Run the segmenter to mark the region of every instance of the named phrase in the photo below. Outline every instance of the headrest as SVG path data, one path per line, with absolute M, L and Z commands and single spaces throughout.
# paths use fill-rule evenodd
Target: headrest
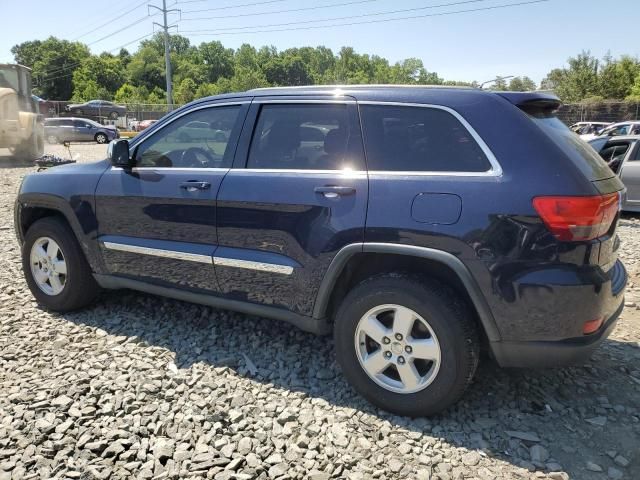
M 324 150 L 327 154 L 331 155 L 335 154 L 344 153 L 346 147 L 347 135 L 345 129 L 338 128 L 330 131 L 326 134 L 324 142 Z

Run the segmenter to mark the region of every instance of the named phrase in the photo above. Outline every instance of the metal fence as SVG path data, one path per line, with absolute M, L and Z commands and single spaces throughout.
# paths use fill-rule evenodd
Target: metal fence
M 557 115 L 563 122 L 569 125 L 581 121 L 619 122 L 623 121 L 640 119 L 640 103 L 606 101 L 595 103 L 587 103 L 565 104 L 558 110 Z
M 125 116 L 122 116 L 117 119 L 111 119 L 106 115 L 98 115 L 87 113 L 81 116 L 98 121 L 103 124 L 110 124 L 115 125 L 121 128 L 128 128 L 136 122 L 147 120 L 157 120 L 166 114 L 169 110 L 167 104 L 118 104 L 125 106 L 127 110 Z M 41 113 L 50 118 L 53 117 L 78 116 L 67 110 L 68 105 L 74 103 L 67 101 L 46 101 L 46 103 L 40 107 Z M 173 110 L 181 105 L 173 105 Z

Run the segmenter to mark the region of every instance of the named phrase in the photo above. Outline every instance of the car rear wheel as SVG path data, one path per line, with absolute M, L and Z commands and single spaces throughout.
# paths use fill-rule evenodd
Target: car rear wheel
M 120 117 L 119 116 L 117 112 L 116 111 L 112 111 L 114 112 L 111 112 L 109 116 L 110 116 L 111 119 L 116 120 Z
M 50 144 L 56 144 L 60 143 L 58 138 L 54 135 L 48 135 L 47 138 L 47 142 Z
M 47 308 L 57 311 L 67 311 L 81 308 L 91 303 L 100 290 L 93 276 L 79 244 L 67 225 L 57 217 L 46 217 L 35 222 L 27 231 L 22 249 L 22 260 L 24 274 L 28 285 L 32 293 L 38 302 Z
M 345 298 L 336 315 L 334 329 L 337 359 L 347 379 L 357 391 L 372 403 L 390 412 L 413 417 L 438 413 L 458 400 L 462 395 L 473 378 L 479 360 L 479 340 L 476 324 L 467 306 L 448 288 L 415 275 L 386 274 L 370 278 L 357 285 Z
M 100 144 L 104 144 L 108 142 L 108 140 L 107 136 L 103 133 L 97 133 L 95 137 L 95 141 Z

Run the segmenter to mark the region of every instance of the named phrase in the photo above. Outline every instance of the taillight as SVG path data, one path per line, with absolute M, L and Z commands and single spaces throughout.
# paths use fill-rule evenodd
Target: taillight
M 532 204 L 549 230 L 559 241 L 581 241 L 594 239 L 606 234 L 615 218 L 619 207 L 619 192 L 600 196 L 549 196 L 535 197 Z

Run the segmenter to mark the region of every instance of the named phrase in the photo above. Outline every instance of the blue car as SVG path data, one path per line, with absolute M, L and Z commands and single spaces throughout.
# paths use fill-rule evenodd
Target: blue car
M 112 141 L 105 161 L 57 167 L 25 176 L 16 202 L 14 223 L 22 249 L 24 275 L 35 298 L 45 308 L 62 312 L 89 306 L 101 289 L 131 289 L 276 319 L 317 334 L 334 333 L 337 359 L 347 379 L 359 393 L 383 409 L 407 416 L 431 415 L 458 401 L 471 381 L 483 349 L 503 367 L 539 367 L 583 362 L 610 333 L 622 309 L 627 273 L 618 258 L 619 240 L 615 232 L 625 187 L 598 155 L 554 116 L 560 100 L 546 93 L 491 92 L 474 89 L 385 86 L 328 86 L 264 89 L 199 99 L 169 114 L 132 140 Z

